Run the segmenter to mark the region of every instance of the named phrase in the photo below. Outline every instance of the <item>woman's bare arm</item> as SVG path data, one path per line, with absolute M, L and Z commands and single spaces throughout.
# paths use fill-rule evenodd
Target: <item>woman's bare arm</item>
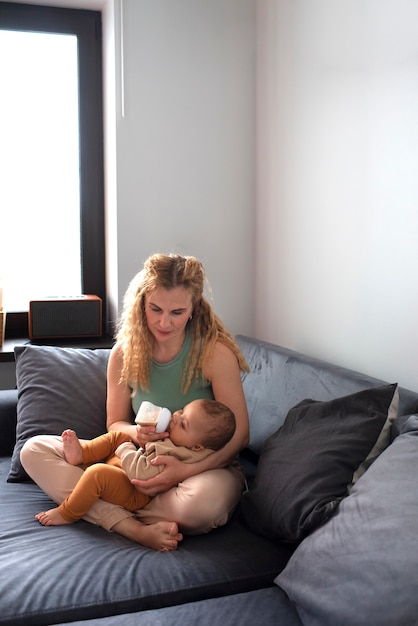
M 122 351 L 120 345 L 116 344 L 111 351 L 108 364 L 107 377 L 107 429 L 124 432 L 131 437 L 134 442 L 141 445 L 138 439 L 138 430 L 137 426 L 132 424 L 131 419 L 131 400 L 131 389 L 126 383 L 120 382 L 120 375 L 122 364 Z

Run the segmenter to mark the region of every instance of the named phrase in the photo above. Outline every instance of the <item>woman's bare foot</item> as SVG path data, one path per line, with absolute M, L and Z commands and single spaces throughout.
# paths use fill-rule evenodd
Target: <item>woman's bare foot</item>
M 176 550 L 180 541 L 183 539 L 183 535 L 179 533 L 177 524 L 174 522 L 167 522 L 163 521 L 148 525 L 143 524 L 133 517 L 128 517 L 113 526 L 112 531 L 116 532 L 140 544 L 161 552 Z
M 62 437 L 65 460 L 70 464 L 75 466 L 80 465 L 83 463 L 82 447 L 76 434 L 74 430 L 68 429 L 62 432 Z
M 39 523 L 45 526 L 53 526 L 70 524 L 71 523 L 63 518 L 59 512 L 58 508 L 54 508 L 44 512 L 38 513 L 35 517 Z
M 178 525 L 174 522 L 156 522 L 158 523 L 147 525 L 142 524 L 143 528 L 141 532 L 142 536 L 141 544 L 163 552 L 167 551 L 176 550 L 178 547 L 178 543 L 183 539 L 183 535 L 178 532 Z

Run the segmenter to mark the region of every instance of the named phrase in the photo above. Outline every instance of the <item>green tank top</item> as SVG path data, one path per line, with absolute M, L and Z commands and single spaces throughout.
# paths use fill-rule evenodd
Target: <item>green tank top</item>
M 182 408 L 191 401 L 202 398 L 214 399 L 214 397 L 211 385 L 208 381 L 197 380 L 193 380 L 186 394 L 182 394 L 182 379 L 183 371 L 192 343 L 190 332 L 186 331 L 186 336 L 179 354 L 170 362 L 162 364 L 158 363 L 153 360 L 151 366 L 149 391 L 145 391 L 139 388 L 132 400 L 132 406 L 136 416 L 142 402 L 146 400 L 158 406 L 162 406 L 167 408 L 172 412 Z

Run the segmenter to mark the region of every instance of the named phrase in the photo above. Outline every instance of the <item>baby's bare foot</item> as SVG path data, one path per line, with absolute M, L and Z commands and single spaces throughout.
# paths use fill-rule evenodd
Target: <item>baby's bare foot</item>
M 76 466 L 82 464 L 83 460 L 82 447 L 76 434 L 73 430 L 68 429 L 62 432 L 62 437 L 65 460 L 70 464 Z
M 39 523 L 45 526 L 65 525 L 71 523 L 63 518 L 60 513 L 58 508 L 54 508 L 44 512 L 38 513 L 35 517 Z

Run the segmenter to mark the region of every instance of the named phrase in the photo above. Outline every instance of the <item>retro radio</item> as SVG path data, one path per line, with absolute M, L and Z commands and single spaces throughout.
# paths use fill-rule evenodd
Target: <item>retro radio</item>
M 30 301 L 28 318 L 29 334 L 30 339 L 53 338 L 71 338 L 100 337 L 102 333 L 102 299 L 95 295 L 82 295 L 71 297 L 54 297 Z

